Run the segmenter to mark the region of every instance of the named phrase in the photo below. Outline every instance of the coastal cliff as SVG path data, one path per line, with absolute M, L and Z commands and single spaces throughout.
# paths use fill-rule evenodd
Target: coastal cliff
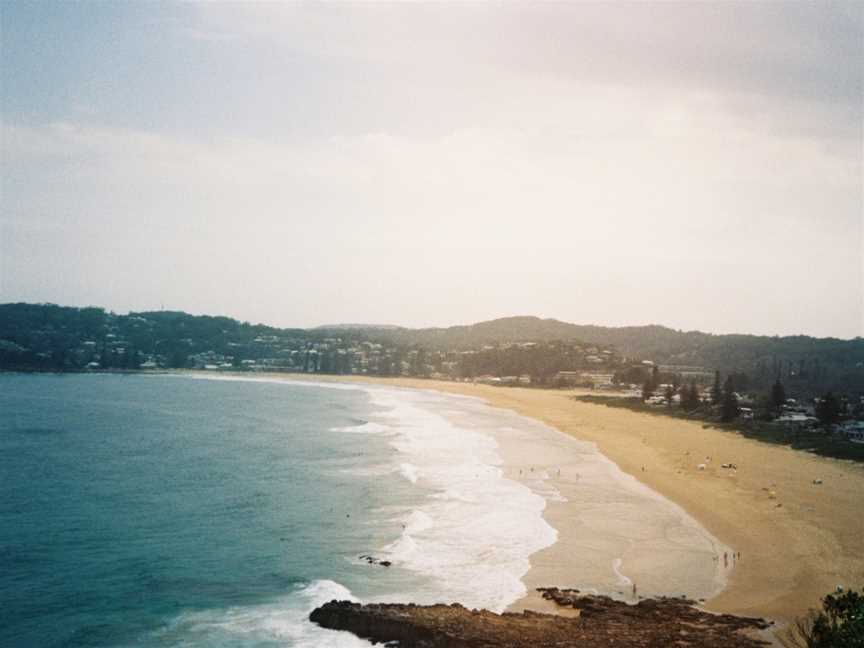
M 578 591 L 543 588 L 543 596 L 561 606 L 578 610 L 578 616 L 564 616 L 531 612 L 497 614 L 486 610 L 470 610 L 458 604 L 421 606 L 413 604 L 361 604 L 344 601 L 332 601 L 314 610 L 309 618 L 325 628 L 347 631 L 376 643 L 398 641 L 401 648 L 547 648 L 571 646 L 583 646 L 595 648 L 656 648 L 668 646 L 702 648 L 756 648 L 768 644 L 754 634 L 769 627 L 768 623 L 761 619 L 711 614 L 695 608 L 692 600 L 667 598 L 647 599 L 632 605 L 603 596 L 580 595 Z

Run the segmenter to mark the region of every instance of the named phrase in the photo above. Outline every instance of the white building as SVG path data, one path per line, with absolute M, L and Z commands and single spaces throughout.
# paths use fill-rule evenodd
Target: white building
M 864 443 L 864 421 L 850 421 L 845 423 L 841 426 L 841 430 L 847 437 L 850 441 L 858 443 Z
M 773 422 L 788 427 L 802 429 L 816 426 L 820 422 L 817 418 L 798 412 L 785 412 Z

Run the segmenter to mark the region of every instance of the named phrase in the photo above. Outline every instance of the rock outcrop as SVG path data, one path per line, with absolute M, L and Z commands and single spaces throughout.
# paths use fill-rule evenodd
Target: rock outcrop
M 400 648 L 560 648 L 566 647 L 607 648 L 755 648 L 768 644 L 752 634 L 769 626 L 764 620 L 706 613 L 694 607 L 694 601 L 667 598 L 647 599 L 632 605 L 603 596 L 584 596 L 573 590 L 543 588 L 544 597 L 561 605 L 580 610 L 578 618 L 532 612 L 498 614 L 484 610 L 470 610 L 458 604 L 421 606 L 412 604 L 361 604 L 344 601 L 332 601 L 314 610 L 309 618 L 325 628 L 348 631 L 377 643 L 398 641 Z

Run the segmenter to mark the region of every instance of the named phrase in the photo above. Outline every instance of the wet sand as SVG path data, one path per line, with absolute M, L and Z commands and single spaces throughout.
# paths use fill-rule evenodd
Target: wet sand
M 527 486 L 546 500 L 543 518 L 558 531 L 557 542 L 530 555 L 531 569 L 522 579 L 529 593 L 507 609 L 511 611 L 533 610 L 560 612 L 567 609 L 552 605 L 535 591 L 539 587 L 577 588 L 585 594 L 605 594 L 629 603 L 660 596 L 682 596 L 697 601 L 712 597 L 722 589 L 734 565 L 733 550 L 718 540 L 682 508 L 638 481 L 598 451 L 596 444 L 567 435 L 532 418 L 511 413 L 512 419 L 496 414 L 492 422 L 484 420 L 487 411 L 500 413 L 501 409 L 465 408 L 457 417 L 447 416 L 461 429 L 470 430 L 476 424 L 496 439 L 505 476 Z
M 819 605 L 819 599 L 838 585 L 859 588 L 864 584 L 864 465 L 817 456 L 804 452 L 745 438 L 734 432 L 702 428 L 702 424 L 573 401 L 566 392 L 438 383 L 434 388 L 484 397 L 491 405 L 508 408 L 542 421 L 577 438 L 595 442 L 602 453 L 652 489 L 683 507 L 714 535 L 741 555 L 729 575 L 728 587 L 706 604 L 709 610 L 745 615 L 756 615 L 787 621 Z M 720 468 L 726 462 L 735 463 L 738 470 Z M 554 508 L 549 517 L 551 525 L 557 526 Z M 816 478 L 823 480 L 821 485 L 812 484 Z

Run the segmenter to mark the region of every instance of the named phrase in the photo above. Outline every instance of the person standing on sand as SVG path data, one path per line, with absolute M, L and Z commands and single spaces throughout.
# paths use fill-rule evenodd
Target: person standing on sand
M 637 597 L 637 587 L 635 582 L 633 582 L 632 589 L 632 595 L 633 599 L 636 599 Z

